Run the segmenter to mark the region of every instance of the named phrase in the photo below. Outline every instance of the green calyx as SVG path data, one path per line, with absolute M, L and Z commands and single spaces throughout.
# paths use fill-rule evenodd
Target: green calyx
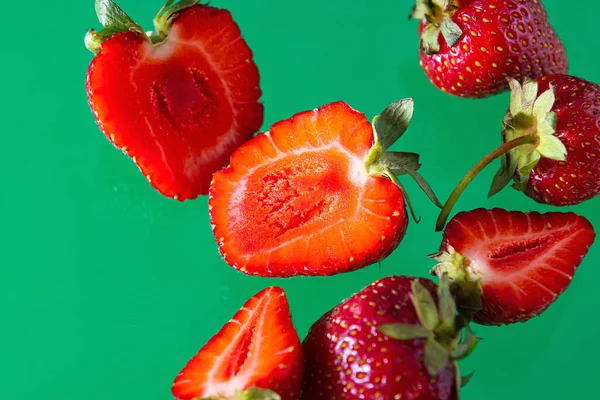
M 451 18 L 458 9 L 458 0 L 417 0 L 410 17 L 416 19 L 423 21 L 423 30 L 421 36 L 420 47 L 426 54 L 430 55 L 438 53 L 440 49 L 439 38 L 440 31 L 444 39 L 449 46 L 453 47 L 461 37 L 463 33 L 461 29 Z
M 153 41 L 154 43 L 162 41 L 166 38 L 171 27 L 174 18 L 177 13 L 198 4 L 201 0 L 181 0 L 175 3 L 175 0 L 168 0 L 158 13 L 154 20 L 155 33 Z
M 556 114 L 551 111 L 555 100 L 554 91 L 552 87 L 537 97 L 538 87 L 537 82 L 526 79 L 522 87 L 516 80 L 508 78 L 511 89 L 511 99 L 510 110 L 504 119 L 503 144 L 488 154 L 469 170 L 450 195 L 443 207 L 436 222 L 436 231 L 442 230 L 448 218 L 453 207 L 466 188 L 477 175 L 494 160 L 501 157 L 501 168 L 495 176 L 488 194 L 492 196 L 504 188 L 511 180 L 515 180 L 514 188 L 521 190 L 525 188 L 531 172 L 542 157 L 561 161 L 566 159 L 566 148 L 559 138 L 555 136 Z
M 417 171 L 422 166 L 419 162 L 419 155 L 414 153 L 387 151 L 406 131 L 412 119 L 414 111 L 414 101 L 409 98 L 400 100 L 390 105 L 372 120 L 372 124 L 374 135 L 374 143 L 364 161 L 365 167 L 370 175 L 387 177 L 397 185 L 403 194 L 414 219 L 418 221 L 407 193 L 402 184 L 398 181 L 397 176 L 410 175 L 435 205 L 441 208 L 441 204 L 430 186 Z
M 438 304 L 426 288 L 417 280 L 413 281 L 412 286 L 411 300 L 415 308 L 420 323 L 416 325 L 396 323 L 382 325 L 378 327 L 381 332 L 394 339 L 401 340 L 425 339 L 425 357 L 424 362 L 430 376 L 435 377 L 449 365 L 468 356 L 475 348 L 480 339 L 475 336 L 469 327 L 467 320 L 458 316 L 456 305 L 450 290 L 450 282 L 448 274 L 442 274 L 438 287 Z
M 438 262 L 431 271 L 432 275 L 440 277 L 447 275 L 451 283 L 451 288 L 454 293 L 454 297 L 458 300 L 458 305 L 460 313 L 466 316 L 470 319 L 471 315 L 481 308 L 481 295 L 482 291 L 481 284 L 482 275 L 473 261 L 457 252 L 450 246 L 448 251 L 443 251 L 428 256 Z
M 146 38 L 152 43 L 158 43 L 162 41 L 166 38 L 174 17 L 180 11 L 198 4 L 200 0 L 181 0 L 175 4 L 175 0 L 169 0 L 161 9 L 155 18 L 154 23 L 156 32 L 144 32 L 142 26 L 135 23 L 113 0 L 95 0 L 95 6 L 96 12 L 103 29 L 99 31 L 90 28 L 86 33 L 84 40 L 87 49 L 96 54 L 99 52 L 103 43 L 112 37 L 114 34 L 122 32 L 135 32 Z
M 513 187 L 521 190 L 525 188 L 531 172 L 542 157 L 554 160 L 562 161 L 566 159 L 567 150 L 559 138 L 555 136 L 556 114 L 551 111 L 555 101 L 554 89 L 552 86 L 547 90 L 538 96 L 538 85 L 536 81 L 526 79 L 522 85 L 517 81 L 509 77 L 509 82 L 511 90 L 511 98 L 510 109 L 503 122 L 503 143 L 527 136 L 535 139 L 532 143 L 513 148 L 502 156 L 502 162 L 501 167 L 494 179 L 489 193 L 490 197 L 503 189 L 511 180 L 515 180 Z
M 250 388 L 243 391 L 238 391 L 231 397 L 215 396 L 211 396 L 207 398 L 199 398 L 193 400 L 281 400 L 281 397 L 277 394 L 271 391 L 265 389 L 255 388 Z

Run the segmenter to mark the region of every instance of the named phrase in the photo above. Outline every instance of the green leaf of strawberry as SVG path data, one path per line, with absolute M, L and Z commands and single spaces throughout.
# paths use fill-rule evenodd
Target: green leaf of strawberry
M 144 35 L 143 28 L 137 24 L 112 0 L 96 0 L 95 5 L 96 14 L 99 20 L 104 29 L 98 32 L 93 29 L 89 29 L 86 34 L 84 40 L 86 47 L 95 54 L 99 52 L 103 43 L 117 33 L 122 32 L 134 31 Z
M 104 28 L 114 31 L 119 31 L 124 32 L 134 27 L 142 29 L 113 1 L 111 0 L 96 0 L 95 5 L 96 12 L 100 23 L 101 23 Z
M 421 338 L 427 338 L 430 334 L 430 330 L 420 325 L 405 324 L 399 323 L 394 323 L 392 324 L 384 324 L 379 326 L 379 330 L 383 333 L 392 338 L 399 340 L 407 340 Z
M 181 0 L 175 4 L 175 0 L 168 0 L 158 13 L 154 20 L 154 24 L 156 33 L 154 42 L 163 41 L 171 28 L 174 16 L 179 12 L 198 4 L 200 0 Z
M 380 115 L 374 118 L 373 123 L 377 138 L 384 151 L 393 145 L 404 133 L 410 124 L 414 113 L 414 101 L 411 99 L 403 99 L 387 106 Z

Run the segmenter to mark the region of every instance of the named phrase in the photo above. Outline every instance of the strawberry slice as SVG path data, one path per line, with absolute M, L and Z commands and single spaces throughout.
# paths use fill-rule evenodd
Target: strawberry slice
M 595 238 L 594 229 L 587 219 L 573 213 L 551 212 L 547 213 L 508 211 L 496 208 L 491 210 L 479 209 L 459 213 L 446 225 L 440 252 L 432 257 L 441 262 L 432 271 L 439 276 L 446 272 L 454 283 L 463 308 L 472 311 L 475 322 L 488 325 L 498 325 L 526 321 L 544 312 L 569 285 L 577 269 Z
M 303 360 L 301 344 L 292 322 L 288 303 L 283 288 L 271 287 L 261 291 L 247 301 L 228 323 L 192 358 L 176 378 L 171 391 L 177 400 L 202 399 L 206 398 L 222 400 L 230 399 L 239 400 L 249 399 L 264 400 L 294 400 L 299 397 L 303 367 Z
M 168 1 L 155 20 L 157 32 L 147 34 L 110 0 L 96 1 L 98 15 L 105 28 L 100 33 L 90 29 L 86 37 L 87 47 L 96 54 L 88 69 L 87 88 L 89 103 L 101 130 L 114 145 L 130 156 L 150 183 L 163 195 L 182 201 L 207 193 L 212 174 L 227 164 L 231 154 L 239 145 L 253 136 L 263 123 L 263 107 L 260 101 L 259 74 L 252 55 L 229 11 L 199 4 L 195 1 L 185 1 L 172 5 L 173 0 Z
M 385 151 L 405 130 L 413 112 L 413 100 L 405 99 L 391 105 L 375 121 L 375 129 L 365 116 L 341 101 L 329 104 L 312 111 L 301 112 L 289 119 L 274 124 L 269 132 L 260 134 L 234 152 L 228 167 L 216 173 L 211 186 L 209 205 L 213 229 L 222 255 L 227 263 L 243 273 L 262 276 L 327 275 L 350 271 L 377 262 L 391 253 L 403 238 L 408 222 L 403 191 L 393 173 L 409 172 L 415 176 L 418 165 L 417 155 L 404 153 L 389 153 Z

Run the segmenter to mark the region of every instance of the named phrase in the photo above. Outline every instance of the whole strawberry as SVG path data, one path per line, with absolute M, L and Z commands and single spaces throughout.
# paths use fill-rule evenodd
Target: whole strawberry
M 446 276 L 442 279 L 437 294 L 435 284 L 427 279 L 393 276 L 374 282 L 325 314 L 312 326 L 303 344 L 305 356 L 305 371 L 302 396 L 304 400 L 355 399 L 381 400 L 404 399 L 437 400 L 457 399 L 461 383 L 455 360 L 464 357 L 475 347 L 477 340 L 468 329 L 464 342 L 460 343 L 462 325 L 455 320 L 455 306 L 450 293 Z
M 155 20 L 156 31 L 147 33 L 111 0 L 96 0 L 96 10 L 100 21 L 104 27 L 102 31 L 89 30 L 85 39 L 86 45 L 95 55 L 87 73 L 87 90 L 89 103 L 100 129 L 115 146 L 132 158 L 144 176 L 161 194 L 181 201 L 207 194 L 212 174 L 226 164 L 232 152 L 259 129 L 263 121 L 263 107 L 260 101 L 259 74 L 252 55 L 229 11 L 202 4 L 197 0 L 179 1 L 169 0 L 159 12 Z
M 549 23 L 545 9 L 540 0 L 418 0 L 410 16 L 420 20 L 420 63 L 430 81 L 442 91 L 461 97 L 482 98 L 508 90 L 506 78 L 536 78 L 543 75 L 568 72 L 568 64 L 564 46 Z
M 564 75 L 543 76 L 535 81 L 526 81 L 522 88 L 517 82 L 512 82 L 513 89 L 510 110 L 504 121 L 503 141 L 508 142 L 522 136 L 531 135 L 534 131 L 539 135 L 540 143 L 535 152 L 526 146 L 516 147 L 507 153 L 492 189 L 491 195 L 502 189 L 513 177 L 516 183 L 512 186 L 538 202 L 558 206 L 574 205 L 595 197 L 600 191 L 600 86 L 576 77 Z
M 502 164 L 491 185 L 489 196 L 494 195 L 514 180 L 513 187 L 524 192 L 528 196 L 538 202 L 555 206 L 564 206 L 577 204 L 595 197 L 600 191 L 600 86 L 576 77 L 565 75 L 549 75 L 533 80 L 526 79 L 522 85 L 514 79 L 508 79 L 511 89 L 510 108 L 503 122 L 502 145 L 487 155 L 468 172 L 449 197 L 438 218 L 436 230 L 441 230 L 453 206 L 463 191 L 476 175 L 495 159 L 501 156 Z
M 594 229 L 587 219 L 573 213 L 550 212 L 545 214 L 534 212 L 528 213 L 498 209 L 477 209 L 459 213 L 446 225 L 440 251 L 432 257 L 439 261 L 432 272 L 439 276 L 448 275 L 451 280 L 462 311 L 476 322 L 487 325 L 499 325 L 526 321 L 542 313 L 567 289 L 578 267 L 595 239 Z

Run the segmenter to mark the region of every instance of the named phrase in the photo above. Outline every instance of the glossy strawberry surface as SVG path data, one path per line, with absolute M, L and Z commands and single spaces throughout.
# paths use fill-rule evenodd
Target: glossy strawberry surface
M 436 285 L 430 280 L 409 277 L 391 276 L 374 282 L 325 314 L 311 327 L 303 345 L 306 363 L 302 400 L 354 399 L 385 400 L 398 399 L 441 400 L 458 399 L 454 365 L 450 363 L 434 378 L 430 377 L 424 363 L 424 338 L 403 341 L 390 338 L 378 330 L 378 326 L 392 323 L 419 324 L 419 319 L 410 297 L 412 280 L 417 279 L 436 298 Z
M 556 112 L 556 130 L 555 134 L 565 145 L 567 152 L 566 160 L 558 161 L 542 158 L 530 173 L 525 192 L 531 198 L 541 203 L 562 206 L 577 204 L 595 197 L 600 191 L 600 86 L 576 77 L 563 75 L 551 75 L 538 78 L 539 94 L 553 86 L 556 99 L 551 111 Z
M 541 1 L 537 0 L 461 0 L 449 2 L 455 4 L 456 9 L 450 13 L 452 21 L 462 30 L 460 39 L 451 47 L 440 33 L 438 37 L 440 49 L 434 54 L 428 54 L 420 49 L 420 63 L 430 81 L 442 91 L 461 97 L 478 98 L 489 96 L 508 90 L 506 78 L 510 77 L 520 80 L 524 78 L 537 78 L 544 75 L 568 72 L 568 64 L 565 47 L 550 24 L 546 11 Z M 424 25 L 422 21 L 419 31 L 422 35 Z

